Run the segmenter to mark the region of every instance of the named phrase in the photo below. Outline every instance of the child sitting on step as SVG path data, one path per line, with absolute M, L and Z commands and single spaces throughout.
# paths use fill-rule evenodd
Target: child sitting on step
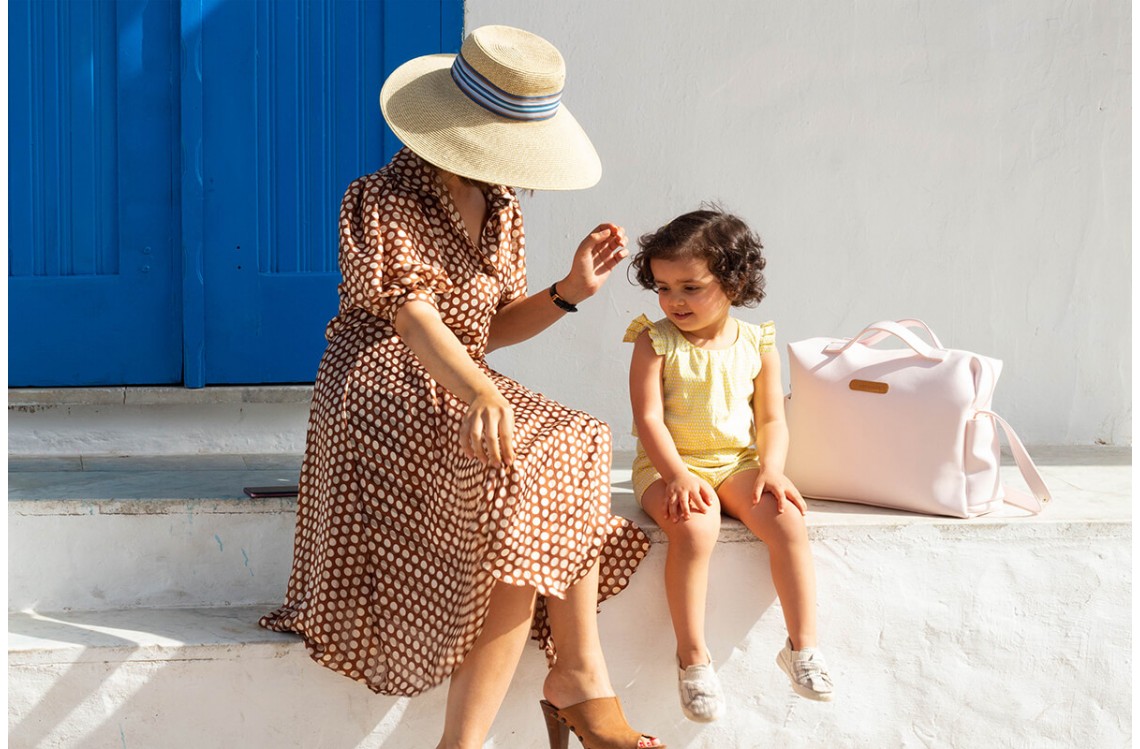
M 638 447 L 633 469 L 633 487 L 639 503 L 669 537 L 664 583 L 677 642 L 680 698 L 683 712 L 691 721 L 715 721 L 724 712 L 724 696 L 705 641 L 704 621 L 709 562 L 719 532 L 721 512 L 742 521 L 768 548 L 773 582 L 782 605 L 789 636 L 776 661 L 800 696 L 825 701 L 832 699 L 832 680 L 817 646 L 813 563 L 804 519 L 805 501 L 783 472 L 788 443 L 780 365 L 771 321 L 757 326 L 729 316 L 732 306 L 756 306 L 764 296 L 764 261 L 760 240 L 738 217 L 714 209 L 689 212 L 639 240 L 640 249 L 632 262 L 638 283 L 656 293 L 665 318 L 651 323 L 643 314 L 629 326 L 624 340 L 635 343 L 630 372 L 630 389 Z

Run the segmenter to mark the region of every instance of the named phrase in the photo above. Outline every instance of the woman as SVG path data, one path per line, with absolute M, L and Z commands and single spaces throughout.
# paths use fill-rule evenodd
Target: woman
M 485 352 L 530 338 L 562 317 L 597 291 L 626 253 L 623 229 L 605 223 L 581 241 L 567 275 L 541 294 L 527 296 L 522 217 L 513 189 L 581 189 L 600 179 L 600 163 L 587 137 L 559 100 L 565 73 L 562 58 L 549 42 L 522 30 L 492 25 L 471 32 L 459 54 L 415 58 L 392 73 L 379 96 L 386 121 L 406 146 L 383 170 L 355 181 L 345 195 L 340 217 L 341 309 L 326 331 L 329 343 L 316 380 L 299 498 L 294 560 L 285 606 L 261 620 L 264 627 L 301 634 L 314 659 L 385 694 L 415 695 L 451 677 L 441 747 L 482 747 L 529 633 L 546 649 L 552 667 L 544 684 L 542 706 L 553 746 L 564 746 L 572 729 L 588 748 L 628 749 L 662 744 L 628 727 L 609 681 L 598 638 L 596 604 L 622 590 L 649 546 L 635 525 L 609 513 L 610 434 L 604 423 L 541 397 L 487 367 Z

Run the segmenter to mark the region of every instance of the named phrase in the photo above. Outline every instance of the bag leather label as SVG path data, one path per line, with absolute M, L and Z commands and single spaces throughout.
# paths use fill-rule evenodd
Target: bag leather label
M 850 390 L 865 392 L 880 394 L 884 394 L 888 392 L 889 388 L 888 384 L 884 382 L 879 382 L 856 379 L 852 379 L 849 384 Z

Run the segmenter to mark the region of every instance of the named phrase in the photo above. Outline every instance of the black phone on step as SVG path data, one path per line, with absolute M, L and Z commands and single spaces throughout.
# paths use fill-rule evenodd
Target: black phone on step
M 247 495 L 252 498 L 290 497 L 297 496 L 299 489 L 298 485 L 278 485 L 276 486 L 244 487 L 243 491 Z

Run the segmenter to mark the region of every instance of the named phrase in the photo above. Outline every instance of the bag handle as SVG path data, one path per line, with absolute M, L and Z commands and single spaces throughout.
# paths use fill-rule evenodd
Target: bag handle
M 881 333 L 881 336 L 870 336 L 877 341 L 890 335 L 898 338 L 921 357 L 935 361 L 943 361 L 947 355 L 947 350 L 939 348 L 935 348 L 921 339 L 909 329 L 896 322 L 887 320 L 874 323 L 868 326 L 855 337 L 844 341 L 836 341 L 825 346 L 824 353 L 829 354 L 841 354 L 857 343 L 868 343 L 863 339 L 870 333 Z
M 938 337 L 934 332 L 924 321 L 914 318 L 905 318 L 907 319 L 896 320 L 897 324 L 907 328 L 924 330 L 932 343 L 934 348 L 941 349 L 945 348 Z M 864 345 L 871 346 L 888 337 L 888 333 L 879 332 L 863 340 Z
M 1005 502 L 1038 515 L 1043 510 L 1045 505 L 1052 501 L 1052 497 L 1039 472 L 1018 436 L 1011 426 L 994 412 L 986 410 L 978 410 L 975 416 L 987 416 L 1000 426 L 1010 447 L 1011 452 L 1024 480 L 1031 490 L 1032 495 L 1006 485 Z

